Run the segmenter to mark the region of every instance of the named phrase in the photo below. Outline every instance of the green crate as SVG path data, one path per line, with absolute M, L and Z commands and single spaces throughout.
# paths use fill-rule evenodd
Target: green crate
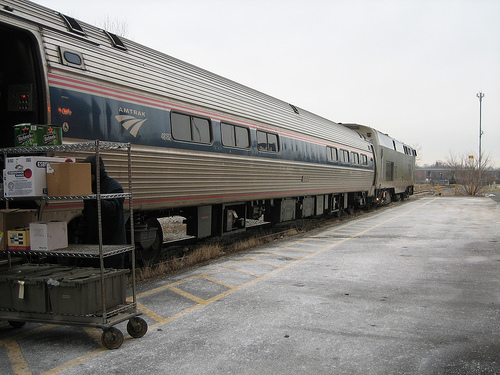
M 5 269 L 0 272 L 0 309 L 13 309 L 12 297 L 15 293 L 13 290 L 16 284 L 15 280 L 24 278 L 26 275 L 34 273 L 41 270 L 44 270 L 55 267 L 52 265 L 23 264 L 23 265 L 16 266 L 11 268 Z
M 73 268 L 56 265 L 46 265 L 26 264 L 2 271 L 0 275 L 0 294 L 2 297 L 0 300 L 0 308 L 5 309 L 12 309 L 18 311 L 44 313 L 49 311 L 48 304 L 48 296 L 46 284 L 46 280 L 55 273 L 67 272 Z
M 98 268 L 77 274 L 56 279 L 60 285 L 48 285 L 50 304 L 52 313 L 67 315 L 85 315 L 102 312 L 101 274 Z M 126 276 L 129 270 L 104 269 L 104 276 L 106 303 L 107 309 L 126 303 Z

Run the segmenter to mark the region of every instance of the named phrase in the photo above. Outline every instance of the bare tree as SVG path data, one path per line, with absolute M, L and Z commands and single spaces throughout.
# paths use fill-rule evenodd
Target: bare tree
M 414 144 L 412 144 L 412 148 L 416 151 L 417 156 L 416 157 L 416 164 L 419 164 L 421 161 L 421 152 L 422 148 L 420 144 L 416 143 Z
M 458 184 L 459 192 L 464 195 L 475 195 L 485 190 L 485 184 L 483 184 L 487 170 L 492 168 L 492 164 L 489 156 L 482 155 L 481 166 L 473 153 L 468 153 L 457 155 L 451 153 L 447 159 L 446 163 L 449 168 L 453 170 L 456 183 Z
M 100 20 L 99 25 L 105 30 L 109 32 L 125 38 L 129 37 L 128 36 L 128 24 L 123 20 L 112 19 L 107 15 Z

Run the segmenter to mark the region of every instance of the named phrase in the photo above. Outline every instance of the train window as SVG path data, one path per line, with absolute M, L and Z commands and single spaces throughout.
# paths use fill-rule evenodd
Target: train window
M 327 146 L 327 160 L 330 161 L 334 162 L 338 161 L 338 152 L 337 148 Z
M 204 118 L 200 118 L 192 116 L 191 119 L 191 123 L 192 139 L 194 142 L 205 143 L 211 143 L 210 124 L 208 120 Z
M 128 50 L 127 49 L 123 42 L 118 35 L 111 33 L 107 31 L 104 31 L 105 33 L 111 41 L 114 47 L 124 50 Z
M 362 166 L 363 165 L 368 165 L 368 159 L 367 155 L 361 155 Z
M 210 121 L 208 119 L 174 112 L 172 112 L 171 115 L 172 136 L 174 140 L 209 144 L 212 141 Z
M 332 161 L 338 161 L 338 152 L 337 148 L 332 148 L 332 152 L 331 153 L 332 157 Z
M 342 162 L 347 164 L 350 163 L 349 151 L 345 150 L 341 150 L 342 158 Z
M 250 133 L 248 128 L 243 127 L 239 126 L 235 126 L 235 131 L 236 147 L 247 148 L 249 148 L 251 143 L 250 142 Z
M 64 65 L 76 67 L 83 69 L 84 67 L 83 60 L 83 56 L 81 53 L 65 49 L 66 48 L 60 47 L 60 49 L 61 63 Z
M 392 137 L 391 139 L 388 135 L 381 133 L 379 133 L 377 132 L 380 145 L 385 147 L 395 149 L 395 147 Z
M 85 33 L 83 29 L 76 19 L 62 14 L 61 12 L 60 15 L 62 19 L 63 19 L 67 26 L 69 30 L 70 31 L 81 35 L 85 35 Z
M 80 56 L 77 54 L 69 51 L 65 51 L 63 54 L 65 61 L 72 64 L 80 65 L 82 64 L 82 60 Z
M 359 164 L 359 154 L 354 152 L 351 152 L 351 162 L 354 164 Z
M 258 149 L 261 151 L 266 151 L 268 150 L 267 137 L 267 133 L 259 131 L 257 131 L 257 135 Z
M 257 136 L 258 150 L 261 151 L 275 152 L 279 152 L 278 138 L 278 134 L 270 133 L 262 131 L 257 131 Z
M 403 153 L 405 153 L 405 151 L 403 147 L 403 144 L 397 141 L 394 141 L 393 139 L 394 149 L 397 151 Z
M 276 134 L 268 133 L 268 151 L 273 152 L 278 152 L 278 137 Z
M 224 146 L 230 147 L 245 148 L 250 148 L 250 133 L 248 128 L 240 126 L 225 123 L 221 123 L 222 142 Z

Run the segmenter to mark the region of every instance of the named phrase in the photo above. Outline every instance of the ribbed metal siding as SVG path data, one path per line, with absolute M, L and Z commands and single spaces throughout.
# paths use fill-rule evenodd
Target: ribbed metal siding
M 143 209 L 160 206 L 165 208 L 198 204 L 211 204 L 228 202 L 319 194 L 337 191 L 361 191 L 370 189 L 374 172 L 359 169 L 328 166 L 318 164 L 285 162 L 277 160 L 265 160 L 248 157 L 238 157 L 209 153 L 190 153 L 159 149 L 155 152 L 148 147 L 147 153 L 135 148 L 133 154 L 134 196 L 138 205 Z M 170 200 L 160 202 L 166 196 Z
M 6 2 L 16 9 L 15 14 L 46 26 L 43 31 L 45 50 L 51 69 L 66 70 L 72 75 L 79 74 L 107 85 L 111 82 L 125 90 L 140 90 L 144 96 L 159 96 L 169 100 L 187 103 L 200 107 L 218 111 L 222 114 L 234 116 L 321 138 L 330 141 L 366 150 L 366 143 L 351 130 L 299 108 L 300 115 L 295 114 L 287 103 L 249 88 L 197 67 L 125 39 L 122 39 L 129 50 L 124 51 L 114 48 L 102 30 L 82 22 L 81 23 L 88 36 L 80 37 L 68 32 L 65 24 L 57 13 L 41 6 L 21 0 Z M 59 45 L 84 53 L 86 72 L 60 65 L 58 49 Z
M 209 204 L 228 203 L 232 202 L 322 194 L 335 192 L 366 191 L 370 190 L 374 171 L 307 163 L 298 163 L 276 160 L 266 160 L 250 157 L 238 157 L 222 154 L 179 151 L 177 150 L 132 146 L 132 165 L 134 206 L 136 210 L 155 210 Z M 127 191 L 128 187 L 126 155 L 118 151 L 106 151 L 101 154 L 109 175 L 118 180 Z M 86 154 L 66 154 L 80 160 L 85 158 Z

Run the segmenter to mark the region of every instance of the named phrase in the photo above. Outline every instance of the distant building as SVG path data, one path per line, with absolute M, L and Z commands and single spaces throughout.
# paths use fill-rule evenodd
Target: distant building
M 415 183 L 418 184 L 443 184 L 442 185 L 459 183 L 453 169 L 441 163 L 437 163 L 432 166 L 416 166 L 415 171 Z M 498 185 L 500 182 L 500 169 L 483 171 L 483 176 L 484 184 L 490 185 L 494 183 Z
M 423 166 L 425 167 L 416 166 L 415 171 L 415 182 L 418 184 L 440 184 L 447 185 L 445 184 L 455 183 L 455 178 L 453 170 L 449 167 L 436 162 L 436 165 L 432 166 Z

